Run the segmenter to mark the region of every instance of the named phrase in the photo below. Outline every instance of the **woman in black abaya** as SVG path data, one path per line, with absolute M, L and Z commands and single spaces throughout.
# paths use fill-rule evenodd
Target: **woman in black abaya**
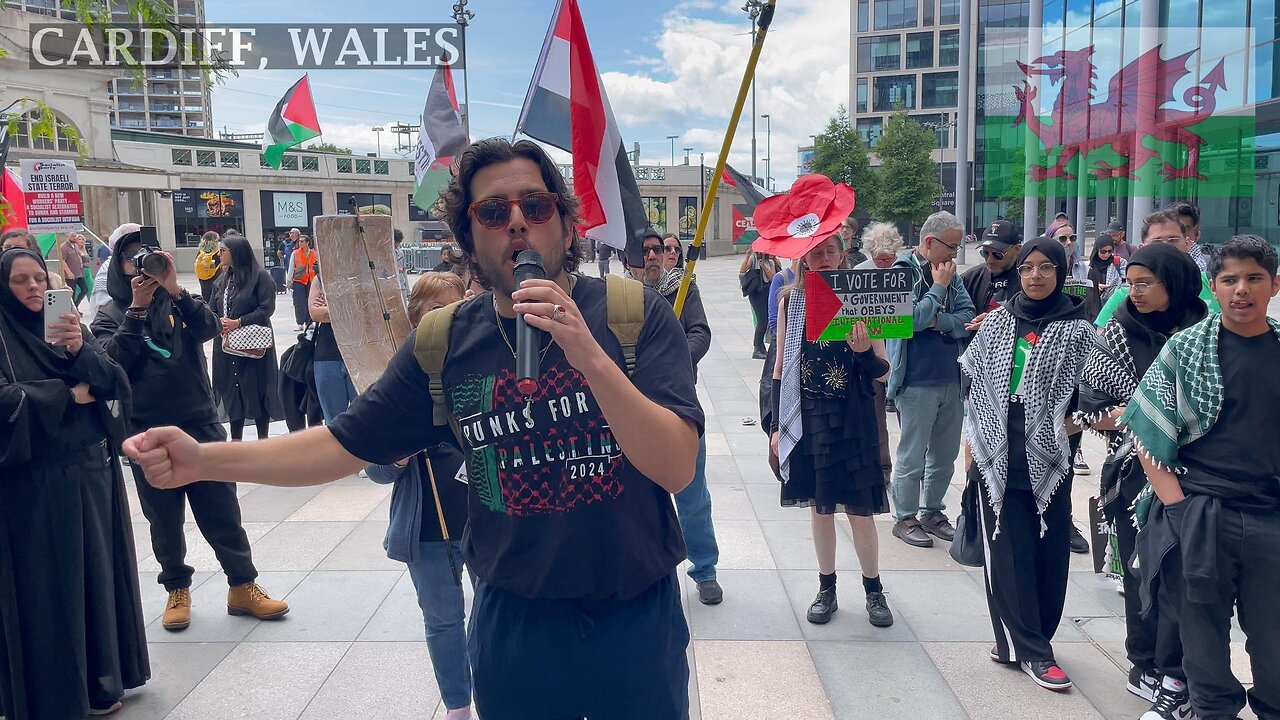
M 129 387 L 124 373 L 77 320 L 58 325 L 56 345 L 44 342 L 42 311 L 48 275 L 42 258 L 19 248 L 0 255 L 0 653 L 0 712 L 9 720 L 73 720 L 117 711 L 124 689 L 142 686 L 150 677 L 127 499 L 115 449 L 120 443 L 121 418 L 108 407 L 128 407 Z

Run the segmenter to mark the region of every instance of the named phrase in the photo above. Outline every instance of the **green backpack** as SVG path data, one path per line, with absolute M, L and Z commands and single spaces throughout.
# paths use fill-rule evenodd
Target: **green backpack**
M 432 311 L 422 318 L 415 332 L 414 353 L 420 366 L 429 378 L 429 388 L 433 405 L 433 418 L 436 425 L 449 424 L 461 444 L 462 438 L 460 427 L 449 412 L 445 399 L 441 378 L 449 347 L 449 337 L 454 315 L 463 301 L 459 301 Z M 606 298 L 608 327 L 620 344 L 623 352 L 627 377 L 633 376 L 636 364 L 636 346 L 644 325 L 644 287 L 640 282 L 609 274 L 606 278 Z

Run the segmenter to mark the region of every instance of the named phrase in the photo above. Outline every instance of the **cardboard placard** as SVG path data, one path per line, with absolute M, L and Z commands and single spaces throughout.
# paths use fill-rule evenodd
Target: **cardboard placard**
M 813 271 L 805 273 L 806 337 L 810 342 L 844 340 L 858 321 L 865 322 L 871 339 L 903 339 L 912 337 L 914 300 L 910 268 Z

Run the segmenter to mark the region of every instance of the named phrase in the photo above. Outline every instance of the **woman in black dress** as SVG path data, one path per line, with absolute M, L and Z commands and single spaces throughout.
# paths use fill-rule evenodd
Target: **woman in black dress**
M 230 355 L 222 351 L 222 343 L 228 332 L 247 325 L 261 325 L 270 328 L 276 300 L 275 287 L 270 275 L 259 266 L 248 240 L 241 236 L 229 236 L 223 240 L 219 260 L 224 269 L 216 282 L 210 306 L 222 324 L 222 335 L 214 339 L 213 387 L 221 418 L 229 422 L 232 441 L 242 440 L 246 418 L 254 421 L 259 439 L 267 438 L 270 421 L 283 419 L 283 411 L 278 389 L 278 364 L 274 345 L 260 359 Z
M 809 507 L 819 570 L 820 589 L 806 616 L 811 623 L 825 624 L 837 608 L 835 562 L 836 536 L 834 513 L 843 513 L 848 517 L 861 569 L 869 621 L 880 628 L 892 625 L 894 619 L 886 601 L 878 572 L 878 542 L 873 515 L 886 513 L 889 507 L 880 453 L 872 382 L 887 377 L 890 368 L 882 341 L 869 339 L 864 324 L 858 323 L 845 342 L 807 342 L 804 331 L 805 271 L 838 268 L 844 258 L 838 235 L 833 235 L 806 253 L 797 271 L 795 284 L 784 293 L 778 316 L 778 337 L 782 344 L 774 366 L 772 451 L 776 454 L 783 483 L 780 500 L 784 507 Z
M 56 344 L 45 343 L 42 313 L 48 274 L 43 259 L 26 249 L 15 249 L 0 255 L 0 713 L 9 720 L 79 720 L 87 714 L 104 715 L 118 710 L 125 689 L 139 687 L 150 677 L 129 509 L 116 452 L 122 439 L 122 418 L 109 407 L 129 406 L 129 387 L 125 374 L 77 319 L 58 324 Z
M 1055 661 L 1051 641 L 1062 618 L 1069 570 L 1071 459 L 1066 424 L 1067 414 L 1084 362 L 1095 344 L 1095 330 L 1084 315 L 1082 299 L 1062 292 L 1070 269 L 1065 249 L 1053 238 L 1041 237 L 1024 244 L 1016 264 L 1022 291 L 988 315 L 960 362 L 971 383 L 966 402 L 966 425 L 974 459 L 967 477 L 978 488 L 980 516 L 972 518 L 983 532 L 986 591 L 996 642 L 989 655 L 995 662 L 1016 663 L 1040 686 L 1058 691 L 1071 688 L 1072 682 Z

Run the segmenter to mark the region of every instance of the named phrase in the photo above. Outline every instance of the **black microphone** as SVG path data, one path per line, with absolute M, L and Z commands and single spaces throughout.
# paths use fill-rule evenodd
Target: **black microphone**
M 531 397 L 539 388 L 539 358 L 544 332 L 526 323 L 524 314 L 518 313 L 516 317 L 516 390 L 526 397 Z M 536 250 L 526 249 L 517 254 L 514 272 L 514 278 L 517 290 L 525 280 L 547 279 L 542 257 Z

